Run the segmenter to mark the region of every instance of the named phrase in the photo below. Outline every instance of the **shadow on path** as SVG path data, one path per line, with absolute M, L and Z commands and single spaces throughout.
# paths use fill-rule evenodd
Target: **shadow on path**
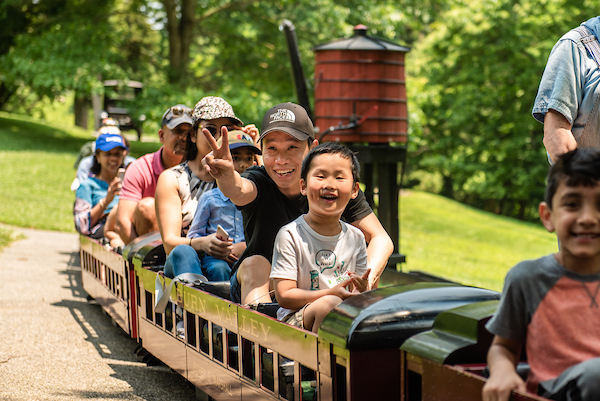
M 65 299 L 51 305 L 67 308 L 75 321 L 81 328 L 85 334 L 85 340 L 92 344 L 98 354 L 107 361 L 107 365 L 115 372 L 110 376 L 128 383 L 131 388 L 132 394 L 126 391 L 94 390 L 69 392 L 61 395 L 84 399 L 136 399 L 140 397 L 144 400 L 196 400 L 195 387 L 165 365 L 149 366 L 139 361 L 138 357 L 134 353 L 138 345 L 137 341 L 131 338 L 95 302 L 87 300 L 87 294 L 83 289 L 78 251 L 70 254 L 69 261 L 65 267 L 60 273 L 66 276 L 69 284 L 65 288 L 71 291 L 72 299 Z

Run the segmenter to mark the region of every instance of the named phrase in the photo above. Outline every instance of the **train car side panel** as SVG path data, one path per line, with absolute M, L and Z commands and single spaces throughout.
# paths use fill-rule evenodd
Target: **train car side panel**
M 111 317 L 127 334 L 132 335 L 131 325 L 130 303 L 129 273 L 128 266 L 120 255 L 106 248 L 97 242 L 81 234 L 80 239 L 80 251 L 82 270 L 82 281 L 84 289 Z

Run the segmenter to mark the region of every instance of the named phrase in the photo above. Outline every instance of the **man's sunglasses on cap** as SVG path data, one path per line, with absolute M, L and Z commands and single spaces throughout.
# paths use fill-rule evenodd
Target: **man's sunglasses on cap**
M 170 110 L 173 115 L 173 116 L 178 117 L 183 116 L 181 115 L 186 114 L 190 117 L 192 116 L 193 110 L 188 108 L 180 107 L 182 106 L 172 106 Z

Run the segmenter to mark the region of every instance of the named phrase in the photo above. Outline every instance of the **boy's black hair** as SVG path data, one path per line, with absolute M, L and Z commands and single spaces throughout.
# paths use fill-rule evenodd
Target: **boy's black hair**
M 301 178 L 306 181 L 308 173 L 314 158 L 319 155 L 326 154 L 336 154 L 346 159 L 350 160 L 353 177 L 353 183 L 356 183 L 360 181 L 360 164 L 354 152 L 337 142 L 328 142 L 321 144 L 312 149 L 304 159 L 302 163 L 301 172 Z
M 600 180 L 600 149 L 590 148 L 582 148 L 571 151 L 560 156 L 554 165 L 551 166 L 547 176 L 547 184 L 545 194 L 545 201 L 551 209 L 552 207 L 552 199 L 560 183 L 564 180 L 565 184 L 570 187 L 582 186 L 593 186 L 598 184 Z

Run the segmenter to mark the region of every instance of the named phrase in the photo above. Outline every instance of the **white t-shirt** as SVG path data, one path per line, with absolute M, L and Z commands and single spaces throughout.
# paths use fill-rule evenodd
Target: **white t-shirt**
M 366 243 L 363 233 L 357 228 L 341 221 L 341 232 L 334 236 L 326 236 L 319 234 L 310 227 L 302 215 L 279 230 L 275 241 L 272 266 L 270 278 L 287 279 L 296 281 L 298 289 L 315 290 L 331 288 L 348 278 L 346 272 L 354 272 L 361 276 L 367 271 L 367 254 Z M 289 314 L 296 311 L 280 308 L 277 314 L 278 319 L 282 320 Z

